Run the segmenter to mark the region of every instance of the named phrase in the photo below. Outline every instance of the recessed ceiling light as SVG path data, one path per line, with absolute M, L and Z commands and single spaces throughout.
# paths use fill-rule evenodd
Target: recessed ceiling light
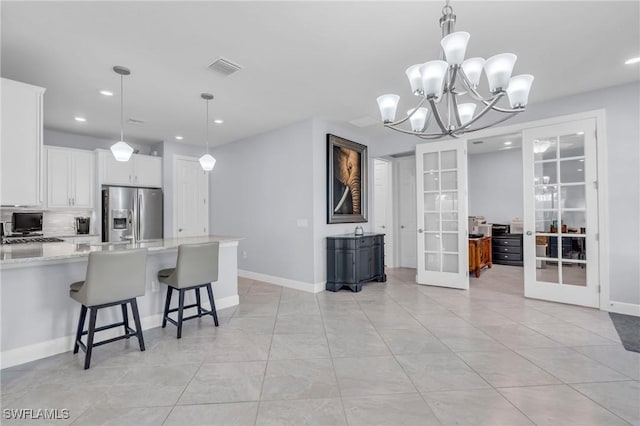
M 75 118 L 74 116 L 74 120 L 80 122 L 86 122 L 86 119 L 83 117 L 76 116 Z
M 175 139 L 178 140 L 182 140 L 184 139 L 183 136 L 176 136 Z
M 512 145 L 512 142 L 511 141 L 508 141 L 504 142 L 504 145 Z
M 217 124 L 223 124 L 224 122 L 224 120 L 222 119 L 214 119 L 214 123 Z
M 576 135 L 584 135 L 584 133 L 582 130 L 581 132 L 577 132 Z
M 583 159 L 578 160 L 581 162 L 582 162 L 586 161 Z
M 578 169 L 576 170 L 580 172 L 584 170 L 582 168 L 578 168 L 580 169 Z
M 113 96 L 113 92 L 108 90 L 100 90 L 99 93 L 105 96 Z
M 640 63 L 640 57 L 633 57 L 635 58 L 631 58 L 626 61 L 625 62 L 626 65 L 637 64 L 635 63 Z

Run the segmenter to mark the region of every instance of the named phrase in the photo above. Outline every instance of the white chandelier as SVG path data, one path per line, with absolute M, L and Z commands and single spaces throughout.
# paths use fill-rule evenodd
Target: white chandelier
M 436 139 L 447 136 L 458 137 L 466 133 L 480 130 L 496 125 L 525 110 L 534 76 L 530 75 L 511 76 L 517 56 L 510 53 L 496 55 L 486 60 L 479 57 L 464 59 L 470 34 L 466 32 L 454 32 L 456 18 L 448 0 L 442 10 L 440 21 L 442 32 L 442 59 L 410 66 L 406 71 L 412 93 L 420 99 L 415 107 L 407 111 L 407 116 L 395 122 L 396 111 L 400 97 L 394 94 L 383 95 L 377 98 L 384 126 L 400 132 L 415 135 L 424 139 Z M 490 111 L 494 111 L 503 114 L 490 124 L 484 124 L 479 127 L 472 126 Z M 483 69 L 486 75 L 491 96 L 484 97 L 477 91 Z M 496 106 L 506 93 L 511 108 Z M 410 124 L 410 130 L 400 127 L 407 120 Z M 482 109 L 475 115 L 478 104 L 482 104 Z M 473 102 L 461 102 L 464 96 Z M 436 124 L 431 126 L 431 116 Z M 460 82 L 461 90 L 456 84 Z

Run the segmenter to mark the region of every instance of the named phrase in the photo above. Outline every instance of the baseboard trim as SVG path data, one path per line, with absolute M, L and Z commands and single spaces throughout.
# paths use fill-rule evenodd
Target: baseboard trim
M 623 314 L 640 317 L 640 304 L 634 304 L 626 303 L 622 302 L 610 301 L 609 306 L 606 310 L 610 312 Z
M 325 282 L 311 283 L 288 279 L 244 270 L 238 270 L 238 276 L 245 278 L 261 281 L 280 286 L 310 293 L 316 293 L 324 291 L 326 283 Z
M 69 351 L 73 348 L 75 335 L 69 335 L 47 341 L 8 350 L 0 352 L 0 368 L 4 369 Z M 143 330 L 155 328 L 160 326 L 162 322 L 162 313 L 141 317 L 141 325 Z M 228 308 L 239 304 L 239 296 L 235 295 L 215 300 L 217 310 Z M 120 334 L 120 328 L 102 331 L 100 334 L 100 340 L 116 337 Z M 201 304 L 205 309 L 209 308 L 208 301 L 204 297 Z M 133 322 L 132 317 L 129 322 Z

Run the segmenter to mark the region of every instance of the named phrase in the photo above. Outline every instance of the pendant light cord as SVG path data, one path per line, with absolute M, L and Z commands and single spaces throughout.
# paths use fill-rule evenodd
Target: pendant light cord
M 123 111 L 124 100 L 123 81 L 123 76 L 122 74 L 120 75 L 121 79 L 121 127 L 121 136 L 120 140 L 124 142 L 124 138 Z
M 209 99 L 207 99 L 206 102 L 206 142 L 207 154 L 209 154 L 209 145 L 208 141 L 209 133 L 209 123 L 208 119 L 209 113 Z

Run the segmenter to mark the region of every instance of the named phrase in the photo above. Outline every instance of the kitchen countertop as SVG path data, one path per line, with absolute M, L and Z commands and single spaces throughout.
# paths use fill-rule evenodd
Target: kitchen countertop
M 73 260 L 81 260 L 88 257 L 90 252 L 105 251 L 126 250 L 138 248 L 146 248 L 151 252 L 160 252 L 175 249 L 181 244 L 199 243 L 217 241 L 235 246 L 242 238 L 223 236 L 211 235 L 210 236 L 179 238 L 169 238 L 165 239 L 132 243 L 128 242 L 102 243 L 83 243 L 77 244 L 68 242 L 52 243 L 33 243 L 2 245 L 0 253 L 0 267 L 7 268 L 35 266 L 39 264 Z

